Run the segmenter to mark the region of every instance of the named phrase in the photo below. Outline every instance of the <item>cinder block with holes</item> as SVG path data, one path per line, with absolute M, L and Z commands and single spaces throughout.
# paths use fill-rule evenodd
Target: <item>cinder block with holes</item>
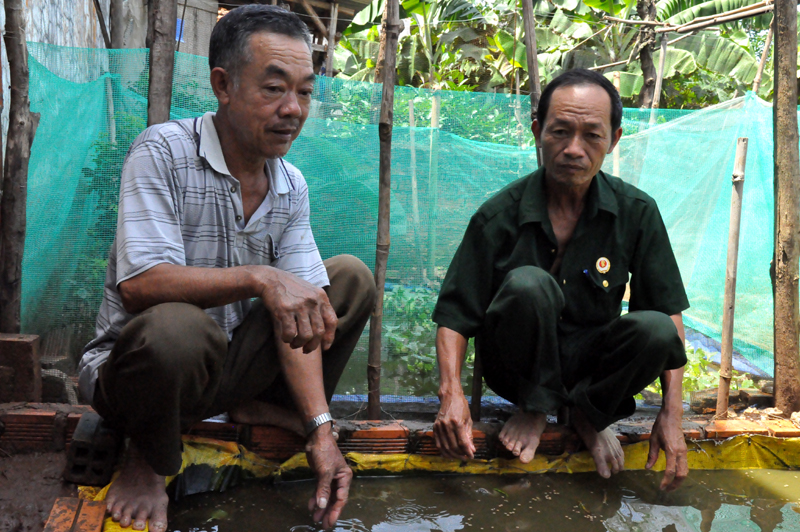
M 104 486 L 110 482 L 122 442 L 121 434 L 104 423 L 101 417 L 92 411 L 82 415 L 73 435 L 67 454 L 67 464 L 63 475 L 65 480 L 83 485 Z

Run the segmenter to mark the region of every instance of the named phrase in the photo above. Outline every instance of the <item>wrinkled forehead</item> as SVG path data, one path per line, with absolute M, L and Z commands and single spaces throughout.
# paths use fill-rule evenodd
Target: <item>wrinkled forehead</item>
M 611 127 L 612 102 L 610 96 L 602 87 L 592 84 L 580 84 L 560 87 L 553 91 L 546 118 L 546 122 L 567 121 L 575 121 L 597 123 Z

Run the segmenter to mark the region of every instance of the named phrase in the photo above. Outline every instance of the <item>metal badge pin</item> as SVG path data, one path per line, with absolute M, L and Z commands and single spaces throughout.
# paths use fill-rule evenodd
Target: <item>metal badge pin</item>
M 606 274 L 610 269 L 610 263 L 609 259 L 605 257 L 602 257 L 597 260 L 596 265 L 596 269 L 602 274 Z

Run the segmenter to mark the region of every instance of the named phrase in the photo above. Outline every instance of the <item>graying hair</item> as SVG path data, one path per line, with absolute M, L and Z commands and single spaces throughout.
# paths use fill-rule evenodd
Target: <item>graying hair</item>
M 235 8 L 224 15 L 212 30 L 209 48 L 209 65 L 211 70 L 217 67 L 222 68 L 236 80 L 243 66 L 252 61 L 252 51 L 249 43 L 251 35 L 262 32 L 283 35 L 304 41 L 312 52 L 312 37 L 306 25 L 296 14 L 273 5 L 251 4 Z

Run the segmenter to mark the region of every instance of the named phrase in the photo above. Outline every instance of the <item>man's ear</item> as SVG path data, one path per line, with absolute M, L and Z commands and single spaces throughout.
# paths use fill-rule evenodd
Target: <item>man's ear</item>
M 620 126 L 614 133 L 613 137 L 612 142 L 607 152 L 607 154 L 611 154 L 619 141 L 622 135 L 622 129 Z
M 214 93 L 217 98 L 220 105 L 227 105 L 231 99 L 231 91 L 233 88 L 233 79 L 226 70 L 220 67 L 216 67 L 211 71 L 210 78 L 211 86 Z
M 531 130 L 536 140 L 537 145 L 539 145 L 539 143 L 541 132 L 541 127 L 537 119 L 534 119 L 531 126 Z

